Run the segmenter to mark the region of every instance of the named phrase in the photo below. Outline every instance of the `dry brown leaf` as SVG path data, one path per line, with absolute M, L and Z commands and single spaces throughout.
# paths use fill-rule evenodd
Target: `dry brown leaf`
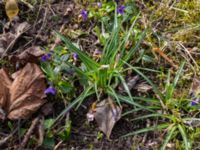
M 7 111 L 8 104 L 9 94 L 9 89 L 12 83 L 11 79 L 9 78 L 7 72 L 6 73 L 5 69 L 1 69 L 0 72 L 0 84 L 1 82 L 0 87 L 0 107 L 2 110 L 2 112 L 4 108 L 4 111 Z
M 5 110 L 5 112 L 8 106 L 8 102 L 7 104 L 8 101 L 7 101 L 9 98 L 9 89 L 5 86 L 3 86 L 3 83 L 0 90 L 0 108 L 3 110 L 1 111 Z
M 9 45 L 15 38 L 15 35 L 11 33 L 4 33 L 6 34 L 1 34 L 0 37 L 0 57 L 2 55 Z
M 136 76 L 132 76 L 128 78 L 126 82 L 129 90 L 131 90 L 136 86 L 139 79 L 139 77 L 137 74 Z M 126 92 L 125 88 L 124 88 L 123 84 L 120 84 L 119 89 L 120 92 L 122 93 Z
M 115 104 L 114 103 L 112 99 L 108 98 L 109 99 L 104 100 L 99 103 L 96 104 L 96 106 L 95 110 L 90 110 L 87 115 L 89 120 L 90 120 L 93 116 L 96 121 L 98 125 L 100 130 L 106 135 L 109 140 L 111 133 L 111 132 L 113 128 L 117 121 L 121 118 L 121 114 L 122 110 L 121 107 L 120 107 Z
M 23 63 L 32 62 L 30 63 L 35 63 L 39 60 L 37 59 L 46 53 L 45 52 L 41 50 L 39 46 L 34 46 L 32 47 L 31 47 L 27 49 L 18 55 L 13 55 L 10 57 L 10 61 L 14 63 L 18 62 Z
M 0 37 L 0 55 L 2 59 L 13 47 L 17 41 L 21 36 L 24 33 L 28 30 L 30 29 L 30 25 L 26 22 L 21 22 L 23 23 L 16 24 L 14 27 L 14 31 L 9 31 L 11 32 L 1 34 Z
M 0 72 L 0 108 L 6 113 L 8 118 L 12 120 L 19 119 L 25 119 L 29 117 L 42 106 L 45 102 L 43 99 L 45 96 L 44 92 L 46 87 L 45 82 L 45 76 L 37 65 L 32 63 L 28 63 L 27 65 L 16 73 L 17 75 L 14 81 L 13 82 L 10 80 L 8 75 L 4 69 L 1 69 Z M 1 115 L 3 113 L 0 113 L 0 118 L 2 118 Z
M 133 89 L 135 89 L 139 92 L 145 93 L 152 89 L 152 86 L 151 86 L 144 82 L 137 84 L 135 88 Z
M 5 87 L 10 88 L 11 84 L 12 84 L 12 80 L 10 79 L 8 74 L 5 69 L 0 69 L 0 84 L 1 82 L 0 86 L 7 86 Z
M 15 29 L 16 37 L 17 38 L 18 38 L 25 32 L 29 29 L 31 25 L 27 22 L 23 22 L 19 24 L 18 25 Z
M 14 119 L 25 119 L 27 118 L 37 110 L 45 102 L 43 99 L 45 96 L 44 91 L 46 87 L 45 82 L 45 77 L 41 70 L 40 69 L 36 64 L 28 63 L 23 69 L 19 70 L 20 72 L 16 78 L 13 82 L 10 88 L 10 104 L 8 118 L 13 120 Z
M 3 109 L 1 107 L 0 109 L 0 118 L 1 120 L 5 120 L 6 116 L 6 115 Z

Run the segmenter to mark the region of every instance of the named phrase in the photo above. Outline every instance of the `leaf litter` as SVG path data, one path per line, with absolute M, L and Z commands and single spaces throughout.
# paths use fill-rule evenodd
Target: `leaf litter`
M 43 73 L 39 67 L 36 64 L 32 63 L 27 63 L 23 68 L 14 73 L 15 74 L 16 74 L 13 80 L 11 78 L 8 74 L 6 70 L 4 68 L 0 70 L 0 83 L 1 81 L 0 90 L 0 106 L 3 111 L 5 116 L 4 117 L 1 113 L 1 119 L 3 119 L 7 118 L 12 120 L 21 119 L 26 119 L 28 118 L 40 108 L 46 101 L 44 100 L 45 96 L 44 92 L 46 87 L 45 81 L 45 77 Z
M 13 32 L 11 28 L 10 30 L 10 32 L 5 32 L 1 34 L 0 35 L 0 57 L 3 58 L 9 51 L 10 53 L 10 51 L 16 43 L 19 38 L 20 38 L 22 34 L 26 32 L 26 31 L 30 29 L 30 24 L 29 24 L 26 22 L 21 22 L 23 23 L 18 23 L 13 25 Z M 10 27 L 10 26 L 8 27 L 9 29 Z
M 87 118 L 89 122 L 94 120 L 96 121 L 98 125 L 100 130 L 106 135 L 109 140 L 113 128 L 116 123 L 121 117 L 122 109 L 121 107 L 116 105 L 113 100 L 109 97 L 109 98 L 104 100 L 97 103 L 93 103 L 92 107 L 87 114 Z

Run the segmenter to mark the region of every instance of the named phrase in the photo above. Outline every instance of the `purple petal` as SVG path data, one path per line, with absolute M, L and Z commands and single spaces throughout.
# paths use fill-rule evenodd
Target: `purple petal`
M 193 101 L 191 102 L 191 106 L 197 106 L 199 104 L 197 102 Z
M 48 53 L 47 56 L 48 57 L 50 58 L 52 55 L 51 53 Z
M 56 93 L 56 89 L 53 87 L 51 86 L 47 88 L 44 93 L 47 94 L 55 95 Z
M 77 53 L 73 53 L 73 57 L 74 59 L 78 59 L 78 54 Z
M 195 97 L 191 99 L 193 100 L 191 101 L 199 102 L 199 98 Z
M 40 56 L 42 57 L 40 58 L 42 62 L 44 62 L 48 60 L 46 55 L 42 55 L 44 56 Z
M 123 15 L 124 13 L 124 11 L 126 7 L 123 5 L 121 7 L 120 5 L 117 9 L 117 13 Z
M 103 5 L 99 2 L 97 2 L 97 5 L 100 9 L 102 6 Z
M 198 105 L 199 100 L 200 99 L 195 97 L 193 98 L 192 99 L 191 105 L 194 106 Z
M 40 58 L 42 62 L 44 62 L 50 60 L 51 60 L 52 53 L 51 55 L 51 53 L 47 53 L 49 54 L 46 54 L 42 56 L 40 57 L 42 58 Z
M 82 10 L 80 14 L 82 17 L 84 21 L 86 21 L 88 17 L 88 12 L 86 10 Z

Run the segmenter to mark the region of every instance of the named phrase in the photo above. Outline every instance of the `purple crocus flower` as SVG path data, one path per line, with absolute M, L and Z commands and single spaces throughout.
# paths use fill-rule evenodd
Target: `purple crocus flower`
M 197 106 L 199 101 L 199 98 L 192 98 L 191 106 L 192 105 L 193 106 Z
M 103 5 L 99 2 L 97 2 L 97 5 L 100 9 L 102 6 Z
M 56 89 L 53 87 L 51 86 L 47 88 L 44 93 L 47 94 L 55 95 L 56 93 Z
M 126 7 L 123 5 L 122 6 L 118 6 L 117 11 L 117 13 L 123 15 L 124 13 L 124 11 Z
M 48 60 L 46 55 L 42 55 L 44 56 L 40 56 L 42 57 L 40 58 L 42 62 L 44 62 Z
M 51 58 L 52 54 L 48 53 L 49 54 L 46 54 L 42 56 L 41 57 L 41 61 L 44 62 L 51 60 Z
M 197 106 L 198 104 L 194 101 L 192 101 L 191 104 L 191 106 Z
M 78 59 L 78 54 L 77 53 L 73 53 L 73 57 L 74 59 Z
M 78 58 L 78 54 L 77 53 L 73 53 L 72 55 L 74 62 L 77 62 Z
M 80 14 L 82 17 L 84 22 L 85 21 L 86 21 L 88 17 L 88 13 L 87 10 L 82 10 Z

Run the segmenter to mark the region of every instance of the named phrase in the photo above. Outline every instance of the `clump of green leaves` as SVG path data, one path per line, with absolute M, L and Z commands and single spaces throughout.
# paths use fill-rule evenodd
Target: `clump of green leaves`
M 114 20 L 113 29 L 109 38 L 105 44 L 99 61 L 96 61 L 92 58 L 88 56 L 86 52 L 80 50 L 77 45 L 74 45 L 70 40 L 59 33 L 57 34 L 65 44 L 67 49 L 72 53 L 76 53 L 81 62 L 81 66 L 74 65 L 70 62 L 66 62 L 67 65 L 75 70 L 78 79 L 80 84 L 83 88 L 83 92 L 57 117 L 59 118 L 64 114 L 70 109 L 76 105 L 80 106 L 83 101 L 86 97 L 91 95 L 96 94 L 97 99 L 100 100 L 101 96 L 105 95 L 113 97 L 120 105 L 121 98 L 117 94 L 116 86 L 121 82 L 126 92 L 132 102 L 128 103 L 137 107 L 143 107 L 137 103 L 133 101 L 131 94 L 125 80 L 125 75 L 126 71 L 124 68 L 124 62 L 128 62 L 128 61 L 135 53 L 141 42 L 145 36 L 146 30 L 141 34 L 139 38 L 135 39 L 135 44 L 131 48 L 127 49 L 126 46 L 130 39 L 131 34 L 133 33 L 134 27 L 138 18 L 140 14 L 138 14 L 133 22 L 131 22 L 131 27 L 127 30 L 125 30 L 123 36 L 120 35 L 122 25 L 120 20 L 118 20 L 117 11 L 115 11 L 115 15 Z
M 107 40 L 109 39 L 112 33 L 111 33 L 113 26 L 113 20 L 115 16 L 113 15 L 115 10 L 115 2 L 113 1 L 108 1 L 110 2 L 105 1 L 100 3 L 101 6 L 98 6 L 98 3 L 91 3 L 88 8 L 89 15 L 87 16 L 90 18 L 96 21 L 96 25 L 94 29 L 94 30 L 99 40 L 102 45 L 105 45 Z M 119 21 L 120 20 L 121 21 L 123 25 L 120 27 L 121 29 L 120 33 L 121 35 L 126 34 L 126 30 L 130 27 L 130 22 L 132 22 L 137 18 L 135 18 L 139 12 L 135 4 L 135 2 L 131 1 L 127 1 L 123 6 L 123 3 L 117 5 L 119 6 L 116 7 L 125 7 L 123 15 L 119 13 L 117 16 Z M 130 40 L 132 41 L 141 34 L 141 30 L 139 26 L 136 23 L 133 30 L 134 34 L 132 36 L 131 34 Z
M 159 130 L 163 131 L 167 131 L 164 137 L 163 143 L 161 149 L 164 150 L 167 148 L 167 144 L 171 142 L 176 143 L 175 147 L 177 149 L 184 149 L 189 150 L 195 142 L 194 141 L 195 135 L 199 135 L 199 132 L 195 126 L 191 125 L 191 122 L 195 121 L 199 121 L 198 117 L 194 115 L 197 110 L 198 106 L 196 107 L 192 106 L 191 104 L 191 100 L 186 97 L 179 98 L 177 99 L 175 95 L 176 86 L 180 77 L 180 76 L 183 71 L 184 64 L 183 62 L 180 68 L 177 72 L 173 82 L 170 82 L 171 78 L 170 77 L 170 72 L 169 70 L 168 75 L 165 87 L 164 92 L 161 92 L 153 82 L 149 79 L 141 72 L 138 70 L 133 68 L 136 72 L 142 76 L 148 83 L 152 85 L 154 91 L 158 98 L 157 101 L 152 101 L 152 104 L 158 107 L 154 107 L 153 110 L 159 110 L 159 113 L 154 113 L 143 116 L 133 119 L 133 121 L 142 119 L 153 118 L 159 118 L 160 122 L 156 125 L 142 129 L 136 131 L 132 133 L 125 135 L 128 136 L 138 134 L 151 131 L 159 131 Z M 178 141 L 179 144 L 177 144 Z
M 73 73 L 73 69 L 72 69 L 65 63 L 67 62 L 74 61 L 71 59 L 73 59 L 71 55 L 67 52 L 67 50 L 62 47 L 59 46 L 54 49 L 55 50 L 47 51 L 47 53 L 45 56 L 48 58 L 41 58 L 42 61 L 41 66 L 42 69 L 46 75 L 48 81 L 51 86 L 55 87 L 60 95 L 67 94 L 72 96 L 73 94 L 74 88 L 73 88 L 74 86 L 72 81 L 74 80 Z

